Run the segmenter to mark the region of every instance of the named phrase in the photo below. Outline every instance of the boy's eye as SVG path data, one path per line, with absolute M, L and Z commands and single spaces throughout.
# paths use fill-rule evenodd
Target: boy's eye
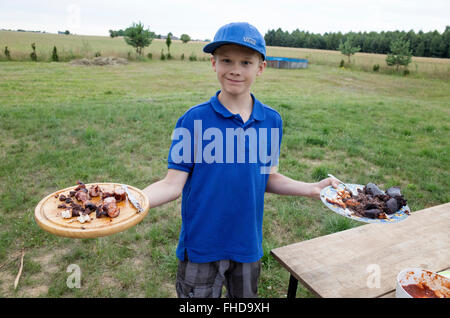
M 223 63 L 228 64 L 232 63 L 232 60 L 228 58 L 222 58 L 220 61 Z M 242 65 L 247 66 L 253 63 L 251 61 L 247 61 L 245 60 L 241 62 Z

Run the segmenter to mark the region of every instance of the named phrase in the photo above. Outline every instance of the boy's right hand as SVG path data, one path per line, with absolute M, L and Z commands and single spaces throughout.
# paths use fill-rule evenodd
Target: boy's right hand
M 331 185 L 333 188 L 337 188 L 339 184 L 339 181 L 336 179 L 332 177 L 328 177 L 328 178 L 322 180 L 317 183 L 316 184 L 313 191 L 314 191 L 314 197 L 318 199 L 320 199 L 320 193 L 322 189 L 326 187 Z

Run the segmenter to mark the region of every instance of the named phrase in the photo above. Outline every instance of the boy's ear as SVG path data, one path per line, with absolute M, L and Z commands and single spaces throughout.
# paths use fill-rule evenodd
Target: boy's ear
M 211 60 L 213 70 L 216 71 L 216 60 L 214 56 L 211 56 L 210 60 Z
M 258 68 L 257 76 L 260 76 L 266 67 L 267 66 L 267 62 L 265 60 L 261 62 L 258 67 L 259 69 Z

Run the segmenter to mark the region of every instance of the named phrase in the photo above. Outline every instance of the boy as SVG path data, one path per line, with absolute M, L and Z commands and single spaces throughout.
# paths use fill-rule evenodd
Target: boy
M 204 52 L 212 53 L 211 63 L 222 88 L 209 101 L 191 108 L 178 120 L 173 135 L 168 160 L 168 171 L 166 177 L 144 189 L 152 208 L 182 197 L 182 225 L 176 254 L 179 260 L 176 287 L 178 297 L 220 297 L 223 285 L 227 288 L 228 297 L 256 297 L 262 257 L 262 228 L 264 193 L 269 192 L 284 195 L 294 195 L 318 198 L 321 189 L 329 185 L 337 186 L 337 180 L 329 178 L 316 183 L 306 183 L 293 180 L 276 172 L 282 135 L 282 121 L 278 112 L 258 101 L 250 91 L 255 78 L 261 75 L 266 66 L 265 56 L 266 52 L 264 39 L 255 27 L 247 23 L 230 23 L 220 28 L 216 34 L 213 41 L 204 47 Z

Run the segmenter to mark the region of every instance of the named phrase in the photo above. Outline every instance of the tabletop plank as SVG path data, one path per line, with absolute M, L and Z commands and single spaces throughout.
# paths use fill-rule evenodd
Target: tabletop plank
M 404 221 L 391 224 L 369 224 L 332 234 L 278 248 L 271 250 L 272 254 L 291 274 L 318 296 L 323 297 L 378 297 L 391 292 L 395 289 L 396 276 L 403 269 L 407 267 L 418 267 L 434 271 L 440 271 L 450 267 L 450 202 L 441 205 L 414 212 Z

